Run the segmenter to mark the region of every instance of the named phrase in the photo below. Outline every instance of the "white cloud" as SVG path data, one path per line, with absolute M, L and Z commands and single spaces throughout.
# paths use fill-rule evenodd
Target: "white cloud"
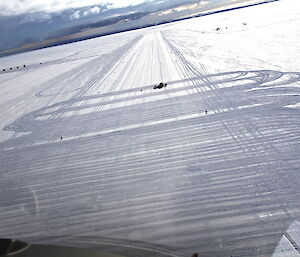
M 83 17 L 86 17 L 87 16 L 99 14 L 101 10 L 98 6 L 95 6 L 83 12 Z
M 151 0 L 83 0 L 25 0 L 0 0 L 0 16 L 11 15 L 15 15 L 27 13 L 41 12 L 45 12 L 49 13 L 61 11 L 66 9 L 92 6 L 101 5 L 108 5 L 112 8 L 120 8 L 140 4 L 147 1 L 153 1 Z M 97 13 L 96 9 L 93 10 Z
M 75 20 L 80 18 L 81 16 L 81 15 L 80 11 L 75 11 L 70 17 L 71 20 Z
M 140 4 L 146 2 L 146 0 L 109 0 L 111 1 L 106 1 L 112 4 L 111 6 L 114 8 L 120 8 L 128 6 L 132 6 Z M 149 3 L 149 0 L 148 1 Z

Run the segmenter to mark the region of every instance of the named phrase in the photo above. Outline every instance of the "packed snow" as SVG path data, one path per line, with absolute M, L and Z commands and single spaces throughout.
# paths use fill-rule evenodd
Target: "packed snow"
M 50 243 L 114 249 L 111 245 L 124 245 L 139 249 L 153 249 L 157 255 L 163 253 L 169 256 L 190 256 L 195 252 L 207 257 L 251 256 L 270 257 L 299 256 L 300 242 L 300 117 L 300 7 L 297 0 L 284 0 L 270 3 L 178 22 L 15 55 L 0 59 L 0 237 L 11 237 L 38 243 Z M 167 83 L 166 87 L 153 89 L 160 82 Z M 121 252 L 128 257 L 133 253 Z

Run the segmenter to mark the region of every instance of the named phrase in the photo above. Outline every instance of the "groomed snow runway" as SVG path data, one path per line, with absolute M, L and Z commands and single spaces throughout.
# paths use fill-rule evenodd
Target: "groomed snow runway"
M 214 52 L 214 58 L 221 60 L 214 71 L 210 62 L 202 63 L 197 52 L 203 39 L 207 48 L 204 31 L 195 41 L 184 42 L 186 34 L 178 32 L 190 23 L 201 24 L 202 18 L 184 22 L 57 47 L 0 59 L 0 64 L 4 67 L 23 61 L 27 68 L 1 74 L 0 121 L 3 129 L 0 133 L 0 237 L 16 237 L 31 242 L 67 244 L 94 247 L 118 251 L 115 246 L 133 245 L 137 252 L 126 252 L 127 256 L 142 255 L 138 250 L 153 249 L 157 252 L 150 256 L 191 256 L 193 252 L 199 252 L 201 256 L 276 256 L 300 256 L 296 248 L 300 247 L 299 230 L 300 213 L 299 106 L 300 66 L 295 63 L 293 71 L 287 66 L 277 67 L 271 63 L 264 64 L 253 57 L 251 64 L 239 65 L 239 55 L 231 56 L 237 63 L 235 69 L 222 52 Z M 162 81 L 168 83 L 166 88 L 153 90 L 153 85 Z M 248 13 L 247 9 L 236 11 L 235 21 L 240 17 Z M 244 31 L 234 28 L 233 34 L 242 38 Z M 217 37 L 219 32 L 211 30 L 206 37 Z M 227 60 L 229 64 L 220 69 L 220 63 Z M 258 34 L 256 26 L 250 33 Z M 268 6 L 277 8 L 278 2 Z M 266 7 L 259 6 L 254 8 L 262 10 Z M 194 48 L 185 46 L 194 43 Z

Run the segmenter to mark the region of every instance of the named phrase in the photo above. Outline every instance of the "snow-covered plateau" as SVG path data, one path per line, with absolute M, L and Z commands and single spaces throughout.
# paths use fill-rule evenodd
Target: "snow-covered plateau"
M 107 248 L 118 245 L 133 246 L 136 250 L 153 249 L 157 256 L 191 256 L 194 251 L 205 257 L 256 256 L 263 257 L 300 257 L 300 17 L 300 5 L 298 0 L 282 0 L 274 2 L 187 20 L 19 54 L 0 59 L 0 237 L 12 237 L 32 242 Z M 166 87 L 153 89 L 160 82 L 168 83 Z M 134 254 L 121 252 L 129 257 Z

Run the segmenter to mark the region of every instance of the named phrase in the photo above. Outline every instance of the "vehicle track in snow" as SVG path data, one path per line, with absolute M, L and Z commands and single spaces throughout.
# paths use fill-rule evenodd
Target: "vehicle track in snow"
M 277 141 L 269 140 L 267 142 L 265 135 L 252 123 L 250 119 L 240 119 L 237 115 L 237 123 L 225 121 L 222 121 L 224 127 L 230 134 L 238 146 L 242 149 L 245 154 L 251 153 L 251 152 L 255 153 L 262 148 L 264 153 L 269 152 L 271 153 L 279 159 L 288 160 L 289 157 L 284 152 L 279 150 L 272 142 Z M 226 90 L 222 90 L 224 86 L 221 81 L 216 83 L 211 79 L 207 79 L 200 79 L 193 83 L 202 97 L 203 101 L 205 101 L 208 108 L 218 112 L 222 112 L 221 109 L 227 109 L 231 111 L 237 111 L 238 109 L 230 99 L 234 96 L 232 95 L 227 95 Z M 164 37 L 170 48 L 175 54 L 177 59 L 179 59 L 182 64 L 182 70 L 191 78 L 205 76 L 208 74 L 204 66 L 200 64 L 201 69 L 200 70 L 186 60 L 183 56 L 169 40 Z M 258 83 L 254 86 L 261 86 L 262 84 L 275 81 L 281 78 L 284 74 L 279 72 L 271 71 L 266 71 L 261 74 L 256 81 Z M 288 84 L 300 81 L 299 80 L 299 75 L 297 72 L 294 77 L 292 73 L 291 76 L 286 75 L 288 78 L 284 80 Z M 286 163 L 280 165 L 282 169 L 287 169 L 292 170 L 297 168 L 290 164 Z M 273 169 L 272 174 L 277 186 L 276 180 L 280 180 L 282 174 L 278 175 Z M 289 217 L 289 213 L 284 204 L 279 208 Z M 234 134 L 235 127 L 242 125 L 243 129 L 238 131 L 238 134 Z M 209 93 L 214 93 L 214 102 L 209 102 Z M 243 98 L 243 91 L 236 91 L 240 94 L 233 97 Z M 278 187 L 286 188 L 285 183 Z M 285 197 L 284 203 L 288 201 L 288 197 L 282 196 Z M 286 192 L 285 195 L 291 194 L 294 192 Z M 211 85 L 207 91 L 206 87 L 207 85 Z M 295 183 L 293 188 L 297 187 Z M 269 128 L 268 124 L 264 124 Z M 270 191 L 273 187 L 269 187 Z M 227 102 L 224 101 L 226 98 Z M 279 82 L 279 84 L 283 82 Z
M 299 101 L 298 97 L 288 96 L 269 97 L 265 94 L 278 92 L 273 87 L 281 88 L 299 80 L 299 73 L 286 73 L 278 71 L 239 71 L 208 74 L 204 66 L 191 64 L 167 37 L 165 42 L 159 32 L 142 37 L 140 41 L 125 48 L 111 61 L 109 55 L 103 57 L 110 65 L 87 79 L 76 93 L 70 96 L 61 91 L 61 84 L 50 89 L 59 93 L 62 101 L 50 103 L 52 96 L 38 95 L 38 99 L 46 99 L 45 107 L 24 114 L 5 129 L 21 135 L 0 144 L 0 160 L 5 172 L 6 179 L 18 177 L 23 188 L 29 188 L 36 193 L 39 213 L 33 218 L 6 197 L 0 212 L 0 231 L 7 236 L 17 236 L 42 242 L 53 236 L 62 236 L 61 244 L 73 235 L 115 238 L 125 243 L 135 240 L 145 241 L 150 248 L 160 244 L 189 256 L 196 251 L 205 256 L 255 256 L 257 247 L 263 239 L 269 241 L 261 246 L 261 256 L 271 256 L 282 234 L 294 219 L 299 218 L 300 212 L 296 202 L 300 195 L 297 189 L 299 162 L 297 155 L 299 135 L 299 120 L 296 114 L 283 106 Z M 10 199 L 19 197 L 24 202 L 32 203 L 32 195 L 15 190 Z M 169 83 L 163 90 L 154 90 L 153 85 L 161 81 Z M 254 89 L 267 86 L 276 85 L 258 96 Z M 266 117 L 259 114 L 276 108 L 277 112 Z M 280 154 L 287 150 L 289 159 Z M 286 92 L 297 92 L 288 87 Z M 78 240 L 83 245 L 87 242 Z M 286 195 L 288 191 L 295 194 Z

